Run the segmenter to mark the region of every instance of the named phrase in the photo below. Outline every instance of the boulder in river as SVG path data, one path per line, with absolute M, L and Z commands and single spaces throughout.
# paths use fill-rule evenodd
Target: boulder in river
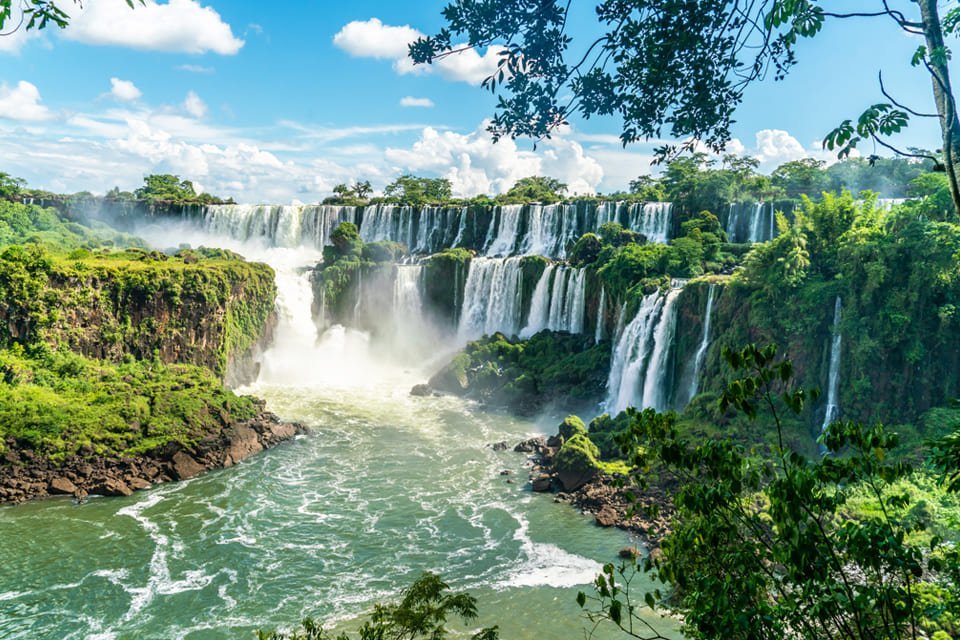
M 413 386 L 409 394 L 416 397 L 429 397 L 432 393 L 432 388 L 427 384 L 418 384 Z

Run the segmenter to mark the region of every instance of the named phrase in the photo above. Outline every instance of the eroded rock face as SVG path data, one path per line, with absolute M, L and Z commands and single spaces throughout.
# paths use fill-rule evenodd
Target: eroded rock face
M 17 503 L 32 499 L 55 495 L 72 495 L 80 502 L 88 495 L 129 496 L 135 491 L 147 489 L 157 483 L 194 478 L 212 469 L 231 466 L 268 448 L 306 432 L 302 425 L 281 422 L 275 415 L 265 411 L 254 419 L 241 424 L 231 425 L 207 436 L 194 448 L 189 450 L 172 443 L 136 458 L 108 459 L 97 457 L 90 450 L 58 466 L 25 450 L 8 453 L 0 464 L 0 503 Z

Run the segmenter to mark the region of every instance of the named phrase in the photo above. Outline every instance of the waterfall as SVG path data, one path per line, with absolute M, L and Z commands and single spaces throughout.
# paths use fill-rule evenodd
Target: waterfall
M 829 371 L 827 403 L 824 419 L 821 429 L 822 434 L 829 425 L 839 418 L 839 385 L 842 338 L 840 330 L 840 325 L 842 313 L 842 300 L 839 295 L 836 299 L 832 332 L 831 351 Z
M 598 305 L 596 326 L 594 338 L 595 338 L 595 344 L 601 342 L 603 338 L 604 328 L 604 323 L 606 311 L 606 295 L 605 288 L 601 286 L 601 291 L 599 303 Z
M 648 203 L 630 205 L 628 228 L 644 235 L 651 243 L 668 243 L 671 223 L 672 203 L 650 202 Z
M 754 211 L 752 217 L 748 242 L 753 243 L 757 243 L 762 241 L 761 235 L 764 207 L 764 203 L 759 202 L 754 205 Z
M 494 237 L 492 224 L 488 237 L 489 241 L 483 253 L 488 256 L 504 256 L 513 254 L 517 247 L 522 205 L 506 205 L 498 207 L 497 226 L 497 231 Z
M 509 335 L 515 335 L 519 329 L 522 296 L 521 285 L 522 272 L 520 268 L 522 258 L 518 257 L 508 258 L 476 258 L 471 260 L 464 290 L 464 297 L 458 332 L 462 339 L 470 340 L 499 331 Z
M 526 325 L 521 332 L 521 337 L 527 338 L 545 329 L 549 323 L 551 296 L 551 285 L 556 265 L 550 263 L 545 268 L 536 286 L 531 300 L 531 304 Z
M 565 312 L 567 326 L 567 330 L 571 333 L 579 334 L 583 332 L 584 328 L 584 319 L 586 308 L 586 269 L 573 269 L 570 277 L 570 281 L 567 288 L 567 304 Z
M 360 309 L 363 298 L 363 277 L 362 279 L 363 270 L 362 266 L 359 266 L 356 271 L 357 277 L 357 283 L 356 298 L 353 313 L 353 319 L 354 327 L 358 325 Z
M 737 242 L 737 229 L 739 216 L 738 215 L 738 207 L 735 203 L 731 203 L 729 207 L 727 222 L 725 230 L 730 243 L 734 243 Z
M 419 265 L 397 265 L 393 293 L 393 309 L 397 320 L 415 322 L 420 318 L 423 305 L 422 298 L 422 279 L 423 267 Z
M 614 416 L 630 406 L 641 408 L 651 407 L 659 411 L 665 410 L 669 401 L 669 363 L 676 332 L 677 316 L 676 302 L 681 290 L 673 289 L 665 295 L 658 291 L 645 297 L 632 321 L 620 331 L 615 344 L 608 381 L 607 411 Z
M 355 207 L 291 205 L 283 206 L 261 205 L 211 205 L 206 207 L 201 225 L 204 231 L 220 236 L 224 236 L 243 242 L 259 241 L 267 246 L 294 248 L 300 246 L 307 246 L 320 249 L 329 243 L 330 234 L 340 222 L 353 222 L 357 216 Z
M 699 389 L 700 376 L 710 342 L 712 315 L 715 297 L 716 284 L 710 284 L 708 290 L 708 294 L 703 323 L 703 331 L 701 341 L 695 356 L 693 373 L 689 390 L 689 395 L 688 402 L 695 397 Z

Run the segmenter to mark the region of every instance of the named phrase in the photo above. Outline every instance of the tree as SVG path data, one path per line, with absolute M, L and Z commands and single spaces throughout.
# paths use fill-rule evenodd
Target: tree
M 665 200 L 666 196 L 662 186 L 659 180 L 648 175 L 642 175 L 629 183 L 629 190 L 631 194 L 637 195 L 646 201 L 657 202 Z
M 22 178 L 13 177 L 9 174 L 4 172 L 0 172 L 0 197 L 5 198 L 12 198 L 17 196 L 22 190 L 26 183 Z
M 531 176 L 519 180 L 499 199 L 506 202 L 520 203 L 536 202 L 550 204 L 560 201 L 567 189 L 567 185 L 554 178 L 538 176 Z
M 357 181 L 352 188 L 354 194 L 358 199 L 365 200 L 372 194 L 373 188 L 369 180 L 365 180 L 363 181 Z
M 662 556 L 644 563 L 643 569 L 670 586 L 670 593 L 656 589 L 643 597 L 649 607 L 666 606 L 683 616 L 685 636 L 696 639 L 898 639 L 930 637 L 943 621 L 952 627 L 960 608 L 960 551 L 929 532 L 927 521 L 914 510 L 909 494 L 897 489 L 897 482 L 911 474 L 912 467 L 887 454 L 897 445 L 897 437 L 879 425 L 870 427 L 844 421 L 830 425 L 820 440 L 829 454 L 812 461 L 785 448 L 782 417 L 801 413 L 805 403 L 817 394 L 791 386 L 792 364 L 776 355 L 776 348 L 750 346 L 740 351 L 724 350 L 724 357 L 740 377 L 732 381 L 719 400 L 720 411 L 737 411 L 754 420 L 763 414 L 778 436 L 771 457 L 759 458 L 727 439 L 703 439 L 684 435 L 676 426 L 676 415 L 629 409 L 630 427 L 618 440 L 635 468 L 634 477 L 642 488 L 655 471 L 674 486 L 673 501 L 677 514 L 670 533 L 661 541 Z M 609 620 L 635 638 L 662 638 L 635 614 L 640 605 L 629 594 L 630 569 L 607 566 L 595 584 L 595 595 L 579 594 L 578 601 L 596 621 Z M 864 492 L 877 507 L 869 513 L 850 514 L 846 502 L 856 490 Z M 935 594 L 932 607 L 924 594 Z
M 384 193 L 387 198 L 393 201 L 410 205 L 443 204 L 449 201 L 452 196 L 452 186 L 449 180 L 445 178 L 425 178 L 407 174 L 398 178 L 384 189 Z
M 336 198 L 341 199 L 345 199 L 351 197 L 352 191 L 348 185 L 344 183 L 340 183 L 333 187 L 332 191 Z
M 930 77 L 936 113 L 924 113 L 894 100 L 880 81 L 887 102 L 872 105 L 854 121 L 846 120 L 825 138 L 824 145 L 845 158 L 860 142 L 869 141 L 901 154 L 932 159 L 947 172 L 956 208 L 960 211 L 960 126 L 949 71 L 950 52 L 943 37 L 960 32 L 960 7 L 952 9 L 941 19 L 937 0 L 916 0 L 916 15 L 911 16 L 881 0 L 871 2 L 869 8 L 851 12 L 838 11 L 826 0 L 754 0 L 666 2 L 659 0 L 600 0 L 597 9 L 601 35 L 578 51 L 571 51 L 573 40 L 566 30 L 570 0 L 454 0 L 442 11 L 448 25 L 434 36 L 417 39 L 409 48 L 414 63 L 431 63 L 462 51 L 453 41 L 466 39 L 466 46 L 503 46 L 499 69 L 483 83 L 500 98 L 489 129 L 494 138 L 526 136 L 545 138 L 575 114 L 585 117 L 615 115 L 622 120 L 621 140 L 624 144 L 669 135 L 683 142 L 659 146 L 656 159 L 663 161 L 703 144 L 720 154 L 729 142 L 734 115 L 750 85 L 766 78 L 783 79 L 797 61 L 795 49 L 800 39 L 816 37 L 828 21 L 888 19 L 906 33 L 924 38 L 910 62 Z M 913 116 L 937 118 L 943 137 L 942 157 L 899 150 L 886 140 L 906 127 Z
M 439 576 L 426 572 L 409 587 L 403 591 L 401 601 L 396 604 L 377 604 L 369 619 L 360 626 L 357 640 L 414 640 L 421 638 L 432 640 L 442 640 L 448 637 L 446 625 L 448 617 L 455 615 L 465 623 L 475 620 L 478 615 L 476 599 L 467 593 L 449 593 L 449 587 Z M 301 630 L 289 635 L 281 633 L 258 631 L 257 640 L 334 640 L 322 627 L 308 618 L 301 624 Z M 499 636 L 497 627 L 483 629 L 471 636 L 472 640 L 496 640 Z M 344 633 L 337 636 L 336 640 L 350 640 L 350 636 Z
M 167 174 L 153 174 L 144 177 L 144 185 L 134 191 L 135 195 L 138 199 L 166 201 L 182 201 L 196 198 L 197 194 L 191 180 L 181 180 L 179 176 Z
M 772 183 L 784 190 L 786 196 L 790 198 L 797 198 L 801 195 L 808 195 L 812 197 L 827 188 L 828 177 L 823 169 L 825 163 L 812 158 L 806 158 L 801 160 L 791 161 L 781 165 L 771 173 Z

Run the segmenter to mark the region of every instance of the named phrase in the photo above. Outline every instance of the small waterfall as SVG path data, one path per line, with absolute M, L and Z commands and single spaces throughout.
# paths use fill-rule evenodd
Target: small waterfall
M 520 222 L 523 205 L 506 205 L 498 207 L 496 219 L 497 229 L 495 237 L 493 233 L 493 224 L 488 235 L 488 241 L 483 254 L 489 256 L 505 256 L 514 254 L 517 247 Z
M 597 319 L 594 338 L 596 343 L 602 342 L 604 331 L 604 323 L 606 312 L 606 295 L 605 288 L 601 286 L 601 291 L 597 314 Z
M 677 315 L 676 302 L 681 291 L 673 288 L 666 295 L 656 292 L 645 297 L 632 321 L 620 331 L 615 344 L 608 381 L 608 396 L 605 409 L 613 416 L 630 406 L 641 408 L 653 408 L 659 411 L 667 410 L 669 401 L 669 364 L 676 333 Z
M 737 243 L 738 235 L 739 210 L 737 204 L 731 203 L 729 207 L 727 222 L 725 230 L 730 243 Z
M 266 246 L 294 248 L 300 246 L 308 246 L 319 249 L 328 244 L 331 231 L 342 222 L 353 222 L 357 216 L 355 207 L 290 205 L 284 206 L 260 205 L 211 205 L 206 207 L 201 225 L 204 231 L 220 236 L 224 236 L 243 242 L 260 242 Z
M 527 338 L 545 329 L 549 322 L 553 276 L 556 268 L 556 264 L 549 264 L 545 268 L 535 288 L 532 298 L 527 323 L 521 332 L 521 337 Z
M 644 235 L 652 243 L 668 243 L 671 223 L 672 203 L 649 202 L 630 206 L 628 228 Z
M 715 297 L 716 284 L 710 284 L 708 290 L 708 294 L 703 323 L 703 332 L 701 341 L 695 356 L 693 373 L 689 390 L 689 395 L 688 402 L 694 398 L 699 390 L 700 376 L 710 342 L 712 315 Z
M 525 254 L 538 255 L 556 258 L 561 258 L 565 256 L 567 245 L 579 239 L 583 232 L 579 224 L 576 205 L 531 205 L 529 228 L 521 247 L 521 252 Z
M 582 333 L 584 328 L 584 318 L 586 310 L 586 269 L 575 269 L 567 266 L 550 264 L 546 267 L 534 291 L 526 324 L 520 334 L 522 338 L 527 338 L 543 330 L 562 331 L 573 333 Z
M 354 326 L 359 326 L 359 316 L 363 298 L 363 268 L 361 266 L 356 269 L 357 281 L 356 298 L 353 313 L 353 322 Z
M 393 293 L 393 306 L 395 317 L 399 322 L 415 322 L 420 319 L 423 305 L 422 298 L 422 281 L 423 267 L 419 265 L 397 265 Z
M 515 335 L 519 330 L 522 297 L 521 284 L 521 257 L 511 257 L 509 258 L 476 258 L 471 260 L 464 290 L 464 297 L 459 326 L 459 334 L 462 339 L 470 340 L 499 331 L 509 335 Z
M 827 403 L 824 419 L 820 432 L 823 433 L 829 425 L 839 418 L 839 384 L 841 357 L 842 336 L 840 329 L 840 325 L 842 314 L 842 298 L 838 296 L 835 303 L 835 310 L 832 331 L 831 351 L 829 371 Z
M 754 205 L 754 211 L 752 216 L 748 242 L 753 243 L 757 243 L 762 241 L 761 233 L 762 229 L 763 215 L 765 206 L 763 202 L 759 202 Z

